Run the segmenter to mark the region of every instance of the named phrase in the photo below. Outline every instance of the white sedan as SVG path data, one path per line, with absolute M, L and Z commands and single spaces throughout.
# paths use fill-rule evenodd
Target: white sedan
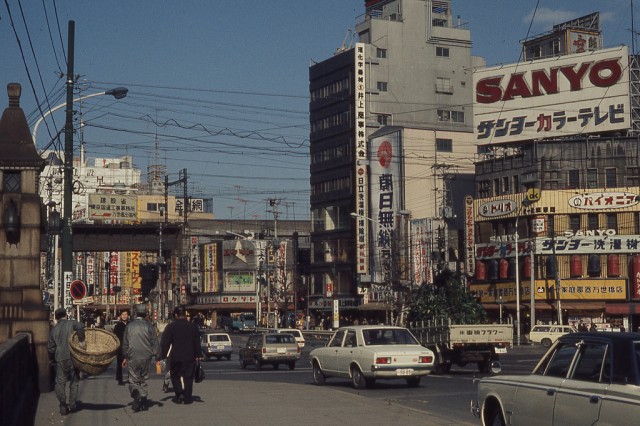
M 432 351 L 422 346 L 406 328 L 390 326 L 371 326 L 355 326 L 341 327 L 332 337 L 327 346 L 315 349 L 310 354 L 310 359 L 313 370 L 313 377 L 315 384 L 320 385 L 325 383 L 325 379 L 331 377 L 350 378 L 354 387 L 360 389 L 372 386 L 377 379 L 404 379 L 411 388 L 419 386 L 421 377 L 430 374 L 434 367 L 434 355 Z

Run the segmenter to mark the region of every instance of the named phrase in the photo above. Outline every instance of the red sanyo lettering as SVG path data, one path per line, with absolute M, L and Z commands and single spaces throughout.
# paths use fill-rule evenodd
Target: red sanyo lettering
M 504 75 L 484 78 L 478 81 L 476 85 L 476 101 L 484 104 L 512 100 L 517 97 L 526 98 L 560 93 L 558 81 L 561 75 L 569 83 L 570 91 L 577 91 L 582 90 L 585 77 L 596 87 L 608 87 L 617 83 L 623 75 L 623 70 L 618 58 L 614 58 L 593 62 L 586 62 L 579 65 L 571 65 L 531 71 L 530 73 L 515 73 L 510 75 L 509 79 L 503 91 L 501 85 Z M 529 75 L 530 82 L 526 79 Z

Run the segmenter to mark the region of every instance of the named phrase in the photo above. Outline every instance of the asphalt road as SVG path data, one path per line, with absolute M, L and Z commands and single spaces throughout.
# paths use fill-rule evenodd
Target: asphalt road
M 400 406 L 408 409 L 432 413 L 451 420 L 452 424 L 480 424 L 469 412 L 470 400 L 475 398 L 476 389 L 473 379 L 487 376 L 478 372 L 474 364 L 463 367 L 453 366 L 449 374 L 441 375 L 433 374 L 423 379 L 419 388 L 409 388 L 404 380 L 377 381 L 373 388 L 364 390 L 353 389 L 349 380 L 334 378 L 328 379 L 324 386 L 336 392 L 357 395 L 376 400 L 375 404 Z M 266 366 L 259 372 L 252 365 L 241 370 L 238 359 L 238 349 L 245 344 L 247 336 L 242 334 L 232 334 L 234 352 L 230 361 L 224 359 L 219 361 L 214 359 L 204 363 L 207 378 L 214 381 L 218 378 L 229 381 L 250 381 L 286 383 L 301 385 L 313 385 L 312 372 L 309 362 L 309 352 L 324 343 L 307 341 L 300 360 L 293 371 L 283 368 L 275 370 L 270 366 Z M 503 374 L 528 374 L 544 352 L 544 348 L 537 346 L 522 346 L 512 348 L 501 359 Z

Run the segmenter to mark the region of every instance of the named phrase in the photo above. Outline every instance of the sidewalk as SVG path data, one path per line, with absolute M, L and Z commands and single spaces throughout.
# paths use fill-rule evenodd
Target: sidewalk
M 458 423 L 392 404 L 380 404 L 376 400 L 341 391 L 335 387 L 293 384 L 252 380 L 248 377 L 241 380 L 225 380 L 225 376 L 209 373 L 203 383 L 194 384 L 194 397 L 196 401 L 191 405 L 177 405 L 171 402 L 173 393 L 162 393 L 162 375 L 153 374 L 149 384 L 150 409 L 144 412 L 132 412 L 128 386 L 117 386 L 113 364 L 103 375 L 81 379 L 79 394 L 82 410 L 65 416 L 60 415 L 55 392 L 41 393 L 35 419 L 35 425 L 66 425 L 91 426 L 114 425 L 192 426 L 197 425 L 301 425 L 348 425 L 359 424 L 382 425 L 450 425 Z M 471 416 L 468 424 L 476 424 Z

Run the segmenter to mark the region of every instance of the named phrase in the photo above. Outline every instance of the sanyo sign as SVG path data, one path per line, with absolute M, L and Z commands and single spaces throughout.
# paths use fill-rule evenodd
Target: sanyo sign
M 612 229 L 599 229 L 597 230 L 578 230 L 574 231 L 570 230 L 564 232 L 564 237 L 568 238 L 589 236 L 590 237 L 611 237 L 617 235 L 616 230 Z

